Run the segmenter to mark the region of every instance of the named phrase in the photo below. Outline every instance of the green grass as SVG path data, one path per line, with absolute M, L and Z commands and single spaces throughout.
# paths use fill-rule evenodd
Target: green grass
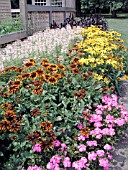
M 122 19 L 124 18 L 120 19 L 122 18 L 112 19 L 109 18 L 109 20 L 107 17 L 106 21 L 107 19 L 109 29 L 112 29 L 120 33 L 121 33 L 122 37 L 121 37 L 124 41 L 125 39 L 125 46 L 128 47 L 128 18 L 126 19 Z

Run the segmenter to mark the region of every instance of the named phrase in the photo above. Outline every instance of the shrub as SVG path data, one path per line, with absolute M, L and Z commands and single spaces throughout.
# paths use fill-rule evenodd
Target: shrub
M 16 17 L 15 20 L 12 18 L 7 18 L 1 21 L 0 28 L 0 34 L 5 34 L 9 33 L 23 30 L 23 25 L 22 27 L 21 21 L 19 17 Z

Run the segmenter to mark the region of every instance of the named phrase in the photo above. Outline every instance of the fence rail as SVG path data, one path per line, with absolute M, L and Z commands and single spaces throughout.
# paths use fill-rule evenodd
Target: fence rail
M 23 38 L 27 37 L 27 35 L 25 31 L 17 31 L 19 32 L 15 32 L 6 34 L 0 35 L 0 45 L 15 41 L 19 39 L 23 39 Z
M 77 11 L 73 8 L 67 7 L 62 7 L 48 6 L 41 6 L 31 5 L 27 5 L 27 11 L 29 12 L 33 12 L 31 11 L 35 12 L 39 11 L 37 12 L 46 12 L 55 11 L 58 12 L 56 11 L 61 12 L 75 12 Z

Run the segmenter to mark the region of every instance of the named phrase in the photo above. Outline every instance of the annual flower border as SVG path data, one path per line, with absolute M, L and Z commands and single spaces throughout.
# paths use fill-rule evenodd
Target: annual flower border
M 122 44 L 119 33 L 99 30 L 101 29 L 93 26 L 83 30 L 82 34 L 83 36 L 82 41 L 75 44 L 68 50 L 62 61 L 57 56 L 53 61 L 52 57 L 46 58 L 42 57 L 40 61 L 35 58 L 30 58 L 24 61 L 22 66 L 11 66 L 4 69 L 0 75 L 3 81 L 0 89 L 1 105 L 1 113 L 0 128 L 1 138 L 4 142 L 5 138 L 10 142 L 8 146 L 12 148 L 13 156 L 3 165 L 7 168 L 9 166 L 14 166 L 15 158 L 18 157 L 18 163 L 23 162 L 24 167 L 28 170 L 39 170 L 46 169 L 57 170 L 71 167 L 77 170 L 84 168 L 88 170 L 90 169 L 103 168 L 105 170 L 109 169 L 109 162 L 112 158 L 111 151 L 115 142 L 121 134 L 122 130 L 126 128 L 128 120 L 128 111 L 125 110 L 118 97 L 118 83 L 122 76 L 127 79 L 127 75 L 124 75 L 126 66 L 125 59 L 125 50 Z

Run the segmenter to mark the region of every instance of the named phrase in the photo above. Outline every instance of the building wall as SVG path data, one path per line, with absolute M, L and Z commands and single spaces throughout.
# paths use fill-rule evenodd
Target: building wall
M 76 6 L 76 0 L 66 0 L 66 7 L 74 8 L 75 10 Z
M 63 0 L 59 0 L 60 3 L 62 1 L 62 6 L 65 7 L 65 6 L 68 7 L 72 8 L 76 8 L 76 0 Z M 52 2 L 52 0 L 45 0 L 46 4 L 46 6 L 51 6 Z M 35 5 L 35 0 L 32 0 L 32 4 Z M 38 2 L 41 2 L 41 0 L 38 0 Z M 43 1 L 44 0 L 42 0 L 42 1 Z
M 7 17 L 11 17 L 11 5 L 10 0 L 0 0 L 0 21 Z

